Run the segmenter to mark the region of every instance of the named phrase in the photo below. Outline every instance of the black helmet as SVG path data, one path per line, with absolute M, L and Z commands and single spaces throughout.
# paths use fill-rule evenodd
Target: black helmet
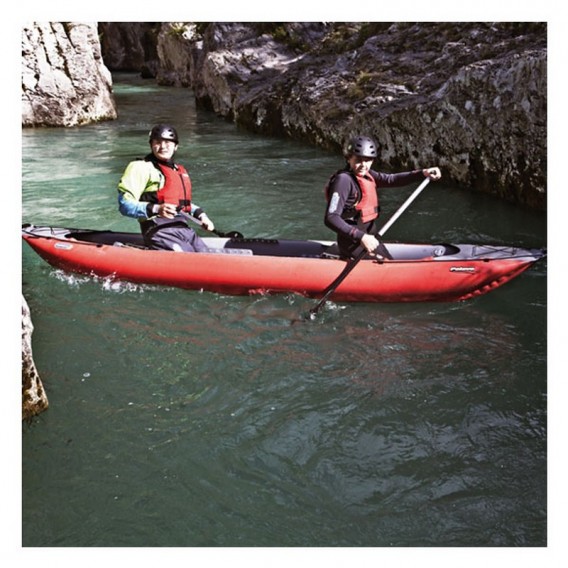
M 170 125 L 166 124 L 158 124 L 152 128 L 149 134 L 149 140 L 157 140 L 161 139 L 174 141 L 177 145 L 179 141 L 177 133 L 174 127 Z
M 349 140 L 346 150 L 347 156 L 354 155 L 370 159 L 377 157 L 377 146 L 373 139 L 365 136 L 355 136 Z

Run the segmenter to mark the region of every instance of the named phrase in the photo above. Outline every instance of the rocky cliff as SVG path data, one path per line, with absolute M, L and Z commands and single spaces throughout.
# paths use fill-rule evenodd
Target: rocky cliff
M 378 167 L 390 171 L 437 164 L 444 169 L 445 179 L 471 189 L 492 193 L 511 201 L 539 209 L 546 209 L 547 24 L 543 23 L 105 23 L 95 24 L 37 24 L 24 28 L 22 88 L 23 126 L 50 125 L 69 126 L 116 117 L 109 70 L 134 70 L 165 85 L 188 87 L 199 104 L 248 129 L 261 134 L 291 137 L 336 150 L 354 133 L 365 133 L 375 137 L 381 146 Z
M 112 90 L 112 76 L 102 61 L 97 25 L 85 23 L 37 23 L 24 26 L 22 36 L 22 123 L 23 127 L 38 126 L 74 126 L 104 120 L 115 119 L 117 115 Z
M 544 210 L 546 203 L 546 127 L 547 39 L 546 24 L 536 23 L 454 23 L 199 23 L 148 24 L 141 38 L 141 50 L 159 58 L 155 74 L 159 83 L 191 88 L 199 104 L 254 132 L 292 137 L 337 150 L 352 133 L 368 133 L 380 141 L 380 167 L 391 170 L 438 164 L 443 167 L 446 178 L 468 188 L 494 193 L 508 200 Z M 130 24 L 102 24 L 107 41 L 123 34 Z M 109 57 L 103 44 L 105 62 Z

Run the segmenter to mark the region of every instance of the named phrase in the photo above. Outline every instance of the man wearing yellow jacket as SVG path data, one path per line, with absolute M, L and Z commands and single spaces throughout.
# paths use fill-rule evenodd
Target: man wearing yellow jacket
M 120 213 L 126 216 L 138 219 L 146 246 L 153 249 L 189 252 L 206 252 L 207 248 L 201 238 L 187 224 L 188 214 L 198 219 L 206 230 L 214 231 L 214 224 L 197 204 L 192 202 L 191 181 L 187 170 L 180 164 L 175 163 L 173 159 L 178 147 L 179 139 L 175 128 L 167 124 L 158 124 L 152 128 L 149 134 L 151 153 L 142 159 L 134 160 L 128 164 L 118 185 L 118 200 Z

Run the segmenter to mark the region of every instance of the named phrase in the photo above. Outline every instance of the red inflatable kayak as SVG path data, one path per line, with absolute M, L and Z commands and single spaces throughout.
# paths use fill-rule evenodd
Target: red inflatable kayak
M 321 297 L 326 288 L 345 269 L 346 261 L 338 258 L 334 243 L 329 241 L 226 238 L 204 238 L 211 253 L 186 253 L 149 250 L 143 247 L 142 235 L 122 232 L 43 227 L 23 225 L 22 238 L 49 264 L 62 270 L 116 280 L 236 295 L 275 293 L 294 293 L 313 298 Z M 545 252 L 539 249 L 469 244 L 419 244 L 385 243 L 393 260 L 381 260 L 371 257 L 360 262 L 334 292 L 331 299 L 338 301 L 383 302 L 458 301 L 486 293 L 505 284 L 545 256 Z

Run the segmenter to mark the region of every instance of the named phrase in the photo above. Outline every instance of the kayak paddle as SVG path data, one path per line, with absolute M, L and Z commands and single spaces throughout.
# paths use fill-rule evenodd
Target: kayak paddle
M 215 229 L 211 231 L 215 234 L 220 237 L 234 239 L 244 239 L 243 235 L 239 231 L 222 232 Z M 204 228 L 203 226 L 203 222 L 198 219 L 192 215 L 188 214 L 188 218 L 195 223 L 200 226 Z

